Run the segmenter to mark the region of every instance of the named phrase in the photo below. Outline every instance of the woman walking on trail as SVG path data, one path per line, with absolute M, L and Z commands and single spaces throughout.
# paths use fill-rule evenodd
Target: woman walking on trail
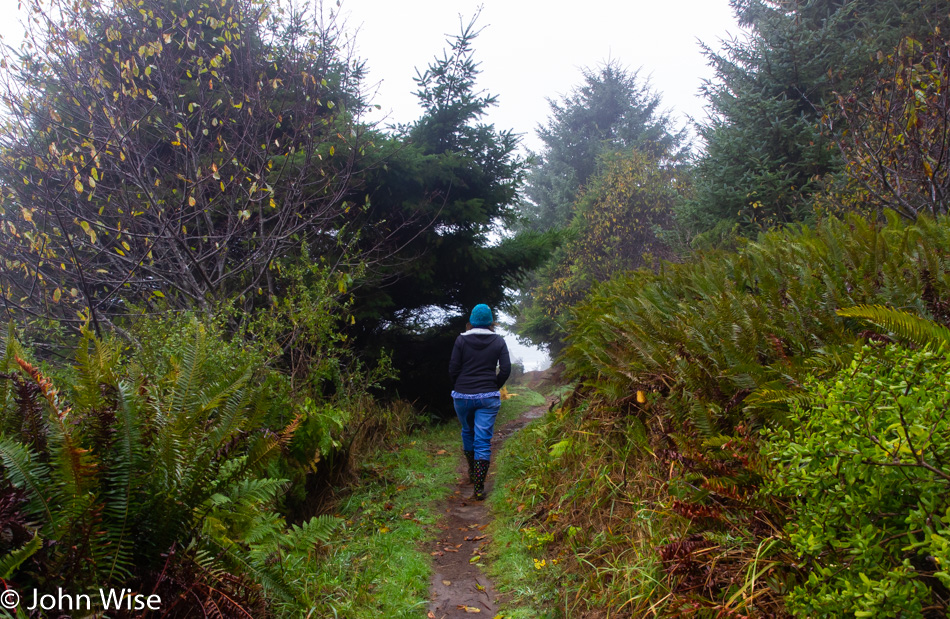
M 474 486 L 473 500 L 484 500 L 484 484 L 490 464 L 491 444 L 495 420 L 501 404 L 500 390 L 510 376 L 511 368 L 508 349 L 503 337 L 494 333 L 494 322 L 490 308 L 484 304 L 478 304 L 472 310 L 467 331 L 458 336 L 455 342 L 449 365 L 449 371 L 454 387 L 452 394 L 455 409 L 461 424 L 461 433 L 463 448 L 469 467 L 469 477 Z

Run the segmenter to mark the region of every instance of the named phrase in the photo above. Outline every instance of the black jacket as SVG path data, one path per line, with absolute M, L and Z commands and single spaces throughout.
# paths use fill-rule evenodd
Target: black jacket
M 486 329 L 473 329 L 458 336 L 455 342 L 449 365 L 449 371 L 456 393 L 478 394 L 498 391 L 506 382 L 511 372 L 509 353 L 504 338 Z M 496 365 L 500 368 L 496 375 Z

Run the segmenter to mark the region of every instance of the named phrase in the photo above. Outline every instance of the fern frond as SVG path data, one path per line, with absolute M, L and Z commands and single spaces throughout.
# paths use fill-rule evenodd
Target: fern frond
M 128 546 L 127 539 L 132 501 L 134 472 L 139 469 L 142 461 L 142 451 L 139 408 L 139 403 L 134 387 L 128 383 L 120 382 L 117 389 L 117 439 L 113 448 L 114 456 L 110 469 L 110 484 L 112 488 L 109 494 L 109 512 L 115 522 L 110 541 L 114 547 L 108 573 L 110 580 L 115 572 L 131 562 L 132 552 Z
M 261 585 L 270 596 L 277 597 L 286 602 L 293 601 L 297 597 L 283 576 L 273 568 L 255 560 L 251 552 L 237 544 L 217 541 L 211 538 L 210 542 L 221 550 L 226 560 L 234 565 L 236 569 L 235 573 L 246 574 L 255 582 Z
M 13 485 L 26 491 L 29 498 L 26 508 L 30 513 L 42 516 L 45 523 L 53 524 L 54 519 L 50 506 L 55 504 L 56 496 L 49 492 L 51 486 L 49 482 L 49 468 L 39 460 L 34 452 L 23 445 L 4 436 L 0 436 L 0 460 L 3 464 L 7 478 Z
M 329 541 L 334 533 L 342 524 L 342 519 L 326 514 L 320 516 L 316 516 L 302 525 L 292 525 L 285 537 L 285 543 L 296 549 L 310 548 L 318 543 L 325 543 Z
M 844 317 L 863 319 L 889 331 L 899 337 L 921 346 L 937 346 L 950 344 L 950 329 L 931 320 L 920 317 L 911 313 L 879 305 L 859 305 L 853 307 L 837 310 L 838 315 Z
M 76 496 L 83 494 L 87 485 L 87 479 L 95 472 L 95 466 L 90 457 L 89 451 L 81 447 L 77 428 L 69 420 L 71 409 L 60 402 L 59 393 L 50 379 L 37 368 L 18 356 L 16 360 L 26 374 L 34 380 L 49 403 L 50 411 L 48 418 L 49 422 L 51 454 L 64 472 L 62 480 L 67 485 L 64 489 L 67 495 Z
M 286 486 L 287 480 L 264 478 L 260 479 L 247 479 L 236 482 L 216 496 L 222 497 L 217 502 L 230 502 L 236 504 L 254 505 L 270 501 Z
M 282 540 L 282 530 L 284 526 L 284 519 L 279 515 L 275 513 L 262 513 L 257 515 L 251 525 L 243 533 L 242 538 L 244 542 L 252 546 L 261 544 L 266 541 L 277 538 Z
M 22 563 L 28 559 L 40 549 L 42 545 L 42 538 L 39 534 L 35 534 L 33 538 L 17 550 L 12 551 L 8 553 L 0 559 L 0 579 L 9 580 Z
M 232 397 L 235 393 L 239 393 L 252 376 L 252 368 L 247 368 L 207 384 L 203 385 L 201 390 L 197 395 L 198 409 L 194 412 L 204 413 L 220 407 L 221 403 Z
M 207 358 L 207 335 L 204 326 L 197 323 L 194 327 L 194 340 L 185 346 L 182 361 L 177 373 L 177 380 L 173 391 L 170 395 L 171 404 L 169 412 L 173 418 L 186 413 L 191 409 L 197 408 L 195 400 L 200 396 L 205 377 L 204 371 Z
M 771 405 L 783 405 L 789 407 L 797 405 L 804 409 L 811 408 L 819 404 L 819 400 L 813 395 L 808 392 L 774 388 L 763 387 L 756 390 L 745 399 L 743 408 L 747 411 Z
M 243 387 L 250 376 L 250 372 L 246 372 L 238 381 L 234 382 L 228 390 L 228 397 L 224 404 L 218 412 L 215 427 L 208 442 L 208 447 L 217 450 L 236 433 L 242 428 L 246 420 L 246 409 L 248 401 L 248 391 Z
M 710 403 L 705 403 L 697 401 L 691 407 L 689 413 L 689 417 L 702 436 L 711 437 L 718 434 L 716 420 L 718 411 L 710 410 L 717 407 Z
M 83 328 L 82 337 L 76 351 L 76 378 L 73 382 L 70 399 L 77 410 L 85 410 L 102 406 L 105 400 L 101 385 L 113 385 L 119 381 L 115 371 L 120 367 L 121 350 L 116 341 L 107 339 L 97 338 L 91 330 Z

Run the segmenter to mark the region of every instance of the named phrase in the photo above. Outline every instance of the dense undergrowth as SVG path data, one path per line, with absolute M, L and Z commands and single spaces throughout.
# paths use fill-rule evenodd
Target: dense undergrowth
M 901 431 L 902 418 L 879 427 L 853 424 L 868 450 L 888 432 L 906 441 L 897 451 L 918 449 L 907 463 L 867 465 L 859 474 L 825 467 L 836 450 L 860 458 L 843 434 L 821 431 L 819 419 L 835 414 L 856 420 L 872 401 L 873 388 L 859 386 L 852 362 L 865 369 L 864 384 L 883 390 L 912 387 L 885 363 L 873 366 L 861 347 L 867 339 L 895 348 L 892 337 L 872 330 L 866 322 L 836 315 L 839 309 L 862 304 L 888 305 L 947 324 L 950 295 L 950 237 L 946 219 L 874 222 L 856 217 L 826 220 L 814 227 L 772 231 L 731 251 L 707 252 L 684 264 L 667 264 L 657 273 L 643 271 L 618 275 L 577 306 L 571 341 L 562 359 L 577 386 L 561 407 L 511 444 L 508 501 L 515 505 L 522 542 L 539 562 L 530 596 L 552 616 L 591 617 L 693 616 L 722 617 L 840 616 L 842 607 L 855 616 L 939 617 L 947 612 L 946 572 L 939 551 L 947 515 L 946 413 L 934 378 L 945 372 L 942 357 L 911 357 L 899 351 L 882 353 L 895 368 L 919 363 L 922 416 Z M 805 483 L 788 464 L 810 449 L 817 469 Z M 831 513 L 842 514 L 819 539 L 801 532 Z M 899 505 L 870 507 L 870 498 L 897 490 Z M 821 475 L 827 503 L 808 504 Z M 867 547 L 875 548 L 875 570 L 865 569 Z M 859 518 L 869 518 L 882 532 L 865 530 Z M 869 490 L 856 486 L 845 475 L 857 475 Z
M 331 549 L 330 538 L 345 522 L 326 513 L 325 492 L 352 475 L 352 461 L 406 433 L 416 416 L 410 407 L 396 403 L 384 406 L 374 401 L 367 390 L 373 375 L 349 370 L 350 387 L 314 371 L 309 388 L 291 386 L 294 377 L 267 364 L 266 350 L 238 338 L 225 339 L 216 325 L 177 317 L 139 323 L 135 347 L 117 338 L 99 339 L 88 333 L 74 345 L 74 361 L 57 363 L 36 361 L 10 325 L 0 348 L 0 450 L 4 474 L 0 489 L 0 523 L 4 532 L 0 576 L 7 587 L 22 592 L 55 592 L 62 586 L 71 596 L 124 586 L 143 596 L 156 595 L 165 616 L 300 616 L 314 610 L 324 588 L 313 576 Z M 334 383 L 336 393 L 327 397 L 315 388 Z M 141 616 L 146 608 L 129 609 L 127 616 Z

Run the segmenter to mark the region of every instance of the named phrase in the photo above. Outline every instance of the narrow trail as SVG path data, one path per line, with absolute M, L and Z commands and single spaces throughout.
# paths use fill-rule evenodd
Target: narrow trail
M 433 573 L 430 585 L 430 603 L 427 614 L 430 619 L 451 619 L 469 617 L 474 613 L 493 618 L 497 612 L 498 598 L 491 582 L 480 567 L 481 559 L 492 540 L 485 530 L 493 518 L 485 501 L 471 501 L 472 486 L 467 479 L 467 466 L 460 450 L 457 487 L 442 508 L 444 516 L 438 524 L 440 533 L 431 550 L 433 558 Z M 492 454 L 498 454 L 505 440 L 532 420 L 542 417 L 549 407 L 549 403 L 527 409 L 520 417 L 496 429 L 492 444 Z M 486 483 L 486 490 L 490 495 L 494 486 L 496 463 L 493 461 Z

